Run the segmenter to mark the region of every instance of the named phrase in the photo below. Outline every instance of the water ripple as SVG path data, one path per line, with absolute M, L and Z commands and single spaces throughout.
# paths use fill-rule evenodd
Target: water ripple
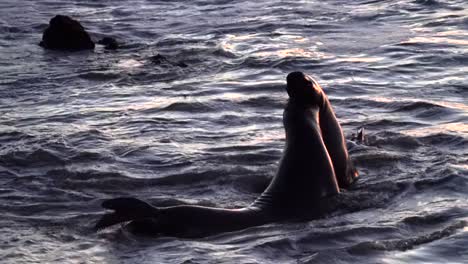
M 466 231 L 467 174 L 468 115 L 466 77 L 468 22 L 466 0 L 360 1 L 207 1 L 98 1 L 25 1 L 19 9 L 17 1 L 0 1 L 0 74 L 0 193 L 1 231 L 7 239 L 2 260 L 6 263 L 120 262 L 141 263 L 217 263 L 221 260 L 234 263 L 389 262 L 466 262 Z M 166 238 L 146 239 L 133 236 L 120 228 L 97 236 L 89 228 L 102 212 L 100 201 L 117 196 L 136 196 L 158 205 L 197 204 L 235 207 L 248 205 L 262 192 L 275 172 L 285 143 L 281 112 L 286 102 L 285 75 L 298 70 L 308 72 L 323 86 L 344 129 L 351 155 L 361 175 L 360 182 L 331 201 L 331 212 L 326 217 L 305 222 L 272 224 L 194 241 Z M 116 38 L 123 48 L 110 52 L 99 45 L 95 51 L 71 53 L 44 50 L 37 45 L 49 19 L 57 14 L 67 14 L 79 20 L 95 40 L 108 36 Z M 364 140 L 358 141 L 355 136 L 359 128 L 364 128 Z

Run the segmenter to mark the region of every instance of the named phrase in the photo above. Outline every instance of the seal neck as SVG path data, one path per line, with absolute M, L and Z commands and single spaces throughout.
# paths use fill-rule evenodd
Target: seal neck
M 289 97 L 287 105 L 291 105 L 295 107 L 296 108 L 307 108 L 317 106 L 321 109 L 322 109 L 325 103 L 325 99 L 323 95 L 323 92 L 315 97 Z

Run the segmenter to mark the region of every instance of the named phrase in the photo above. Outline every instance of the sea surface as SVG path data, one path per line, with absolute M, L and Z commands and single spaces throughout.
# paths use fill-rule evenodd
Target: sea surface
M 0 263 L 310 263 L 468 263 L 468 2 L 464 0 L 407 0 L 245 1 L 241 0 L 109 1 L 0 0 Z M 169 237 L 137 237 L 119 226 L 95 233 L 91 228 L 104 211 L 99 207 L 103 200 L 120 196 L 134 196 L 157 205 L 189 203 L 233 208 L 248 205 L 262 192 L 276 171 L 285 141 L 281 114 L 287 100 L 285 77 L 291 71 L 303 71 L 315 77 L 328 94 L 344 130 L 350 153 L 361 175 L 358 183 L 340 195 L 343 206 L 322 218 L 307 222 L 271 224 L 200 239 L 181 239 Z M 68 15 L 80 21 L 96 41 L 106 35 L 115 37 L 123 46 L 111 52 L 98 45 L 96 50 L 71 53 L 43 50 L 38 44 L 49 20 L 57 14 Z M 355 135 L 361 127 L 365 132 L 364 142 L 356 140 Z M 168 60 L 158 59 L 158 53 Z

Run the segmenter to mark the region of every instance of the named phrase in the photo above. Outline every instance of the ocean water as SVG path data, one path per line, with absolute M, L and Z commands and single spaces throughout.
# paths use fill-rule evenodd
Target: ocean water
M 468 263 L 468 2 L 463 0 L 249 1 L 210 0 L 185 1 L 53 1 L 49 0 L 27 1 L 0 0 L 0 263 L 358 263 Z M 168 237 L 150 238 L 136 237 L 119 227 L 95 233 L 91 228 L 103 212 L 99 205 L 103 200 L 120 196 L 134 196 L 158 205 L 189 203 L 233 208 L 248 205 L 262 192 L 274 174 L 284 146 L 282 113 L 287 97 L 284 90 L 286 73 L 299 70 L 312 74 L 324 88 L 344 129 L 350 153 L 362 177 L 357 184 L 341 194 L 342 206 L 333 213 L 309 222 L 272 224 L 200 239 L 188 240 Z M 104 36 L 114 36 L 124 46 L 116 51 L 108 51 L 99 46 L 92 52 L 67 53 L 43 50 L 38 44 L 49 20 L 56 14 L 68 15 L 80 21 L 96 40 Z M 365 142 L 356 142 L 352 137 L 361 126 L 366 130 Z M 158 53 L 170 61 L 159 63 L 153 61 Z

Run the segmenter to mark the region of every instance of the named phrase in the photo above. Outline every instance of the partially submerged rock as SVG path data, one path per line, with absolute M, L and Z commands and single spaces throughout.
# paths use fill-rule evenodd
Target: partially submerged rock
M 115 39 L 111 37 L 104 37 L 104 38 L 98 41 L 98 44 L 104 45 L 104 48 L 110 50 L 114 50 L 119 48 L 120 47 L 116 39 Z
M 165 56 L 158 54 L 150 57 L 150 61 L 154 64 L 160 65 L 163 64 L 177 66 L 183 68 L 185 68 L 189 66 L 183 62 L 175 62 L 168 60 Z
M 49 23 L 49 27 L 44 31 L 42 39 L 39 45 L 47 49 L 60 50 L 65 50 L 76 51 L 81 50 L 94 49 L 95 43 L 91 39 L 89 35 L 85 30 L 83 26 L 77 21 L 67 16 L 58 15 L 51 19 Z
M 150 57 L 150 61 L 154 64 L 170 63 L 170 62 L 165 56 L 158 54 L 155 55 Z

